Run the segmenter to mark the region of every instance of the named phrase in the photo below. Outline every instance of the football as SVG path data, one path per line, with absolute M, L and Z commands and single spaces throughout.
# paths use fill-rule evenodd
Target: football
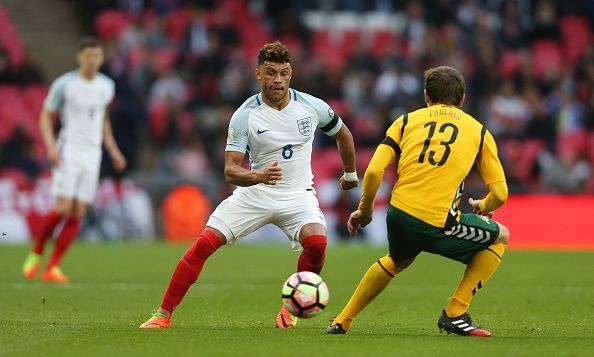
M 303 271 L 291 275 L 285 282 L 282 289 L 282 298 L 284 306 L 288 309 L 291 314 L 300 318 L 310 318 L 315 316 L 321 312 L 328 304 L 329 296 L 329 291 L 327 285 L 320 276 L 312 272 Z

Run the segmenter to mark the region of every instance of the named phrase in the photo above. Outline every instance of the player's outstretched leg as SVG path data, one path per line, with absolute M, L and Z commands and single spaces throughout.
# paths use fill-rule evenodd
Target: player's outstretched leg
M 62 215 L 57 213 L 55 210 L 52 210 L 42 218 L 42 226 L 40 230 L 34 238 L 34 245 L 32 250 L 28 255 L 22 267 L 23 276 L 28 280 L 33 280 L 35 277 L 39 269 L 41 261 L 41 257 L 44 250 L 45 244 L 51 236 L 53 231 L 62 219 Z
M 308 271 L 320 274 L 324 264 L 327 243 L 327 239 L 325 235 L 309 235 L 303 239 L 301 244 L 303 248 L 303 250 L 298 261 L 297 271 Z M 297 324 L 298 318 L 292 314 L 283 306 L 277 315 L 276 320 L 276 328 L 292 328 Z
M 474 325 L 470 317 L 467 313 L 471 300 L 478 290 L 483 287 L 499 266 L 509 238 L 509 232 L 507 228 L 500 225 L 500 234 L 496 242 L 473 256 L 472 260 L 467 265 L 462 279 L 450 302 L 442 314 L 438 321 L 438 328 L 442 331 L 464 335 L 490 337 L 491 333 Z
M 64 283 L 69 283 L 70 279 L 63 273 L 59 267 L 63 256 L 77 236 L 79 232 L 81 223 L 81 219 L 77 217 L 70 217 L 67 218 L 63 227 L 57 238 L 52 255 L 45 270 L 42 275 L 42 280 L 47 282 Z
M 205 262 L 223 243 L 215 233 L 209 230 L 205 229 L 195 241 L 191 247 L 187 250 L 179 261 L 166 291 L 161 305 L 157 312 L 153 314 L 151 318 L 141 325 L 140 328 L 169 328 L 171 323 L 171 315 L 176 307 L 179 305 L 190 287 L 198 278 Z
M 397 267 L 390 256 L 386 255 L 380 259 L 369 268 L 359 284 L 350 300 L 340 314 L 332 321 L 331 325 L 327 328 L 326 333 L 331 334 L 345 334 L 350 328 L 353 321 L 360 312 L 378 295 L 383 291 L 396 274 L 404 270 Z

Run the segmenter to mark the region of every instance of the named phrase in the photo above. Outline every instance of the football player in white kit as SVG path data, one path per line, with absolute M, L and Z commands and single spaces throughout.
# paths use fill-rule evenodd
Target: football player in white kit
M 221 246 L 227 243 L 234 244 L 246 235 L 267 224 L 274 224 L 284 232 L 295 248 L 303 249 L 298 261 L 297 271 L 311 271 L 319 274 L 324 264 L 326 244 L 326 224 L 313 189 L 313 176 L 311 168 L 311 155 L 315 129 L 320 128 L 323 132 L 336 140 L 345 173 L 340 180 L 342 190 L 350 190 L 358 185 L 355 164 L 355 151 L 352 135 L 346 126 L 325 102 L 315 97 L 289 88 L 292 73 L 289 50 L 279 41 L 265 45 L 260 51 L 255 75 L 260 83 L 261 92 L 249 98 L 236 111 L 231 119 L 225 153 L 225 177 L 227 181 L 239 187 L 217 207 L 210 217 L 204 230 L 179 261 L 164 296 L 161 306 L 140 328 L 169 328 L 171 321 L 171 315 L 190 287 L 197 279 L 207 258 Z M 293 316 L 283 307 L 277 316 L 276 323 L 277 328 L 292 328 L 298 319 Z M 249 156 L 249 169 L 243 168 L 242 163 L 247 152 Z
M 58 224 L 63 221 L 62 229 L 58 235 L 52 255 L 41 277 L 45 281 L 67 283 L 70 279 L 59 268 L 62 257 L 77 235 L 88 204 L 94 200 L 98 183 L 103 141 L 115 168 L 119 171 L 125 170 L 126 160 L 118 148 L 113 136 L 107 109 L 114 96 L 115 86 L 113 80 L 98 72 L 104 58 L 103 49 L 95 38 L 86 38 L 80 41 L 77 55 L 78 69 L 67 73 L 57 78 L 52 84 L 40 115 L 40 128 L 46 147 L 49 160 L 53 166 L 51 190 L 56 199 L 55 208 L 43 217 L 42 228 L 34 236 L 34 246 L 23 266 L 23 273 L 26 279 L 30 280 L 34 279 L 40 266 L 41 258 L 45 244 Z M 57 142 L 53 134 L 52 116 L 61 109 L 61 128 Z

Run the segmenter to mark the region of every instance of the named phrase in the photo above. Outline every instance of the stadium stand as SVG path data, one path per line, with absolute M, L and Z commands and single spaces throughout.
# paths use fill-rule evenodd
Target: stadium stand
M 128 173 L 144 183 L 162 182 L 163 178 L 180 180 L 188 171 L 187 157 L 199 157 L 204 163 L 196 183 L 221 182 L 222 153 L 228 121 L 234 109 L 255 91 L 252 74 L 257 52 L 265 42 L 277 39 L 284 41 L 293 53 L 295 73 L 293 87 L 321 97 L 333 106 L 353 130 L 359 151 L 366 154 L 383 138 L 384 130 L 398 115 L 424 104 L 421 95 L 423 69 L 440 63 L 455 66 L 466 75 L 469 94 L 465 109 L 484 123 L 496 136 L 512 192 L 566 192 L 546 178 L 547 167 L 586 167 L 591 173 L 577 183 L 572 193 L 593 193 L 594 141 L 594 48 L 591 11 L 580 1 L 553 3 L 553 16 L 546 16 L 552 9 L 528 1 L 506 2 L 470 1 L 437 9 L 419 1 L 368 2 L 365 12 L 348 2 L 290 2 L 223 0 L 219 1 L 169 1 L 145 2 L 88 1 L 78 7 L 94 21 L 92 29 L 104 42 L 109 54 L 103 71 L 117 81 L 117 96 L 112 109 L 115 134 L 121 138 L 135 138 L 124 152 L 132 164 Z M 36 122 L 48 86 L 40 83 L 23 85 L 16 82 L 2 82 L 0 88 L 0 142 L 4 143 L 21 127 L 33 141 L 32 156 L 47 175 L 47 166 Z M 26 59 L 26 52 L 7 11 L 0 7 L 0 46 L 8 60 L 8 69 L 16 72 Z M 334 177 L 333 166 L 320 164 L 338 160 L 333 150 L 324 149 L 333 142 L 320 136 L 313 161 L 320 183 Z M 215 203 L 229 190 L 224 184 L 216 184 L 217 189 L 207 191 Z M 111 176 L 115 173 L 108 162 L 103 167 L 103 176 Z M 467 190 L 480 190 L 471 176 Z M 362 154 L 359 166 L 364 168 L 370 155 Z M 551 156 L 556 166 L 544 165 Z M 0 52 L 0 79 L 2 74 L 2 57 Z

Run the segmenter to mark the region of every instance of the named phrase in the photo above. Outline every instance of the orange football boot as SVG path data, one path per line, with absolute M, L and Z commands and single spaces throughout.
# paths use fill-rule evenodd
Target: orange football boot
M 51 282 L 63 284 L 66 284 L 70 282 L 70 279 L 65 275 L 63 273 L 58 266 L 52 266 L 54 267 L 49 267 L 45 269 L 41 277 L 42 280 L 46 282 Z
M 166 315 L 156 312 L 154 313 L 153 313 L 151 318 L 139 326 L 139 328 L 145 328 L 149 329 L 158 328 L 170 328 L 171 324 L 171 317 L 167 317 Z
M 30 252 L 25 261 L 22 268 L 23 276 L 28 280 L 33 280 L 35 277 L 39 269 L 41 260 L 41 256 L 33 252 Z
M 276 327 L 279 328 L 294 328 L 298 321 L 298 318 L 290 313 L 286 308 L 284 305 L 279 312 L 276 318 Z

